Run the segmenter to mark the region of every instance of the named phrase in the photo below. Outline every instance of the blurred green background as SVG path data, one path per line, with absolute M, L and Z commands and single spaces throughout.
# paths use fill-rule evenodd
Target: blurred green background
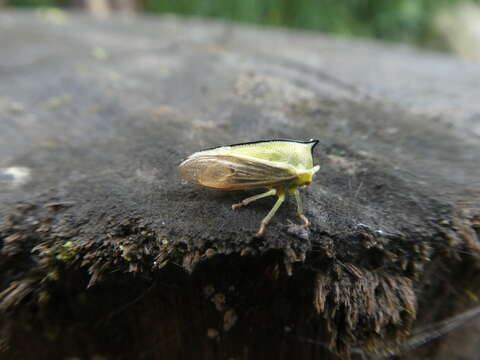
M 218 18 L 247 23 L 260 24 L 321 31 L 349 36 L 359 36 L 411 43 L 422 46 L 441 47 L 435 38 L 432 22 L 433 17 L 440 9 L 461 3 L 471 3 L 480 4 L 480 0 L 296 0 L 154 0 L 144 0 L 139 2 L 139 7 L 142 11 L 158 13 L 173 13 Z M 7 3 L 14 6 L 45 6 L 62 7 L 69 1 L 61 0 L 12 0 Z

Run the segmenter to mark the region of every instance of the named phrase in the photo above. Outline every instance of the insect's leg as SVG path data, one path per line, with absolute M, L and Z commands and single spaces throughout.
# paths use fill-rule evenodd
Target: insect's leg
M 271 189 L 266 192 L 249 197 L 245 199 L 238 203 L 236 203 L 232 205 L 232 209 L 234 209 L 238 208 L 242 206 L 245 206 L 252 202 L 265 197 L 276 195 L 277 192 L 276 189 Z
M 261 237 L 263 234 L 266 226 L 279 208 L 281 206 L 285 199 L 285 194 L 283 191 L 278 193 L 278 198 L 272 209 L 271 209 L 267 215 L 261 222 L 260 227 L 257 233 L 256 232 L 256 237 Z
M 289 190 L 294 196 L 296 201 L 297 207 L 297 213 L 300 218 L 303 222 L 303 227 L 308 227 L 310 224 L 309 220 L 306 217 L 303 213 L 303 204 L 299 190 L 295 187 L 296 188 L 290 188 Z

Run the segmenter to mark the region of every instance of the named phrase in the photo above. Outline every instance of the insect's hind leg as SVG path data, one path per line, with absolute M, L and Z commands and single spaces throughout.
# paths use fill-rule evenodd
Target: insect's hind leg
M 236 209 L 240 207 L 245 206 L 252 202 L 265 197 L 276 195 L 277 191 L 276 189 L 272 189 L 263 193 L 252 196 L 245 199 L 238 203 L 236 203 L 232 205 L 232 209 Z
M 262 237 L 266 226 L 279 208 L 281 206 L 285 199 L 285 194 L 283 191 L 278 193 L 278 198 L 272 209 L 271 209 L 267 215 L 261 222 L 260 227 L 257 233 L 256 232 L 256 237 Z
M 303 213 L 303 204 L 299 190 L 295 187 L 296 188 L 291 188 L 290 187 L 289 192 L 294 195 L 296 201 L 297 207 L 297 213 L 300 218 L 302 221 L 305 228 L 309 227 L 310 223 L 309 221 Z

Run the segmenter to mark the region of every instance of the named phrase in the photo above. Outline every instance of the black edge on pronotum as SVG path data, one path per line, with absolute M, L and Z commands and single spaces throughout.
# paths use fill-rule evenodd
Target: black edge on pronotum
M 316 146 L 319 142 L 319 140 L 315 139 L 311 139 L 307 141 L 303 141 L 287 139 L 273 139 L 269 140 L 258 140 L 250 142 L 240 143 L 238 143 L 226 145 L 217 146 L 201 150 L 198 152 L 203 151 L 212 150 L 223 147 L 229 146 L 233 146 L 248 145 L 261 143 L 274 142 L 292 142 L 304 144 L 309 144 L 313 143 L 313 145 L 311 148 L 312 155 L 313 155 L 313 151 Z

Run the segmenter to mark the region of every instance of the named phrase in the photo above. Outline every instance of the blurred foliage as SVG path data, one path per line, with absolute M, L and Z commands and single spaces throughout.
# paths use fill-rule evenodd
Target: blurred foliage
M 146 12 L 173 13 L 177 14 L 219 18 L 242 22 L 271 25 L 321 31 L 346 35 L 362 36 L 397 41 L 402 41 L 420 44 L 425 44 L 432 41 L 431 25 L 433 16 L 439 8 L 464 2 L 472 2 L 480 4 L 480 0 L 140 0 Z M 59 6 L 65 4 L 65 0 L 10 0 L 9 4 L 23 6 Z
M 45 7 L 58 6 L 60 2 L 61 1 L 49 0 L 17 0 L 9 1 L 7 0 L 8 5 L 19 6 L 41 7 Z

